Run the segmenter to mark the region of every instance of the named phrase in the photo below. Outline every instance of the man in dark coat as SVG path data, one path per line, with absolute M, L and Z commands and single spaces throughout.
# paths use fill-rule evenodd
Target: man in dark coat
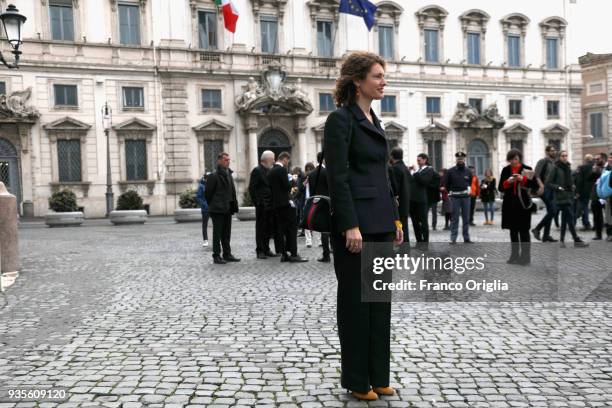
M 544 242 L 557 242 L 550 235 L 551 224 L 557 213 L 557 209 L 554 200 L 554 193 L 552 189 L 545 184 L 544 192 L 542 198 L 542 199 L 546 206 L 546 214 L 535 228 L 531 230 L 535 238 Z M 535 170 L 535 175 L 539 178 L 542 183 L 545 183 L 547 178 L 552 170 L 554 169 L 557 152 L 555 146 L 549 145 L 545 148 L 546 156 L 537 162 Z M 542 238 L 540 235 L 543 228 L 544 232 Z
M 411 185 L 413 182 L 413 178 L 403 160 L 403 150 L 399 147 L 395 147 L 390 151 L 390 156 L 392 180 L 392 184 L 395 195 L 397 199 L 399 215 L 402 225 L 404 242 L 409 242 L 409 235 L 408 218 L 410 214 L 410 197 Z
M 230 248 L 232 214 L 238 212 L 238 204 L 236 196 L 236 191 L 232 175 L 232 170 L 229 170 L 230 158 L 228 153 L 222 152 L 217 156 L 217 170 L 208 176 L 205 196 L 209 206 L 209 211 L 213 224 L 213 261 L 217 264 L 224 264 L 227 262 L 237 262 L 241 260 L 233 256 Z M 221 247 L 223 250 L 223 257 L 221 257 Z
M 306 262 L 307 260 L 300 257 L 297 252 L 297 237 L 296 204 L 290 199 L 291 186 L 287 169 L 291 155 L 287 152 L 281 152 L 278 157 L 278 161 L 274 165 L 268 174 L 268 182 L 270 186 L 272 195 L 272 204 L 274 209 L 280 244 L 281 262 Z
M 594 164 L 592 155 L 588 154 L 585 157 L 585 162 L 577 170 L 576 180 L 577 208 L 575 217 L 576 221 L 582 213 L 582 220 L 583 230 L 589 230 L 592 228 L 589 220 L 589 204 L 594 183 L 591 179 L 591 175 L 593 172 L 593 166 Z
M 317 167 L 313 171 L 309 173 L 307 183 L 309 190 L 309 196 L 316 195 L 329 196 L 329 189 L 327 177 L 327 171 L 325 165 L 325 161 L 323 158 L 323 153 L 319 152 L 317 155 L 317 162 L 321 162 L 321 168 Z M 321 233 L 321 241 L 323 253 L 321 258 L 318 258 L 317 261 L 326 263 L 331 261 L 330 252 L 330 233 Z
M 274 217 L 272 203 L 272 195 L 267 176 L 274 163 L 274 152 L 267 150 L 262 153 L 259 165 L 252 170 L 249 183 L 249 193 L 255 207 L 256 217 L 255 230 L 256 228 L 256 251 L 258 259 L 265 259 L 268 257 L 274 257 L 280 255 L 270 252 L 269 241 L 272 236 L 276 237 Z M 275 239 L 275 251 L 279 250 L 278 243 L 278 239 Z
M 459 218 L 461 217 L 463 238 L 465 243 L 472 243 L 469 233 L 470 199 L 470 189 L 472 178 L 471 172 L 465 164 L 466 156 L 465 152 L 458 152 L 455 154 L 456 160 L 456 166 L 452 167 L 446 172 L 442 181 L 442 186 L 448 193 L 453 208 L 451 223 L 451 244 L 455 244 L 457 239 L 458 233 Z
M 413 181 L 411 185 L 410 200 L 410 217 L 411 217 L 416 240 L 418 243 L 425 242 L 429 242 L 429 236 L 428 213 L 429 206 L 428 201 L 428 190 L 434 176 L 434 170 L 429 164 L 429 160 L 428 155 L 424 153 L 420 153 L 417 157 L 417 161 L 418 169 L 412 171 L 412 175 Z
M 603 171 L 607 164 L 608 156 L 607 154 L 602 152 L 597 158 L 594 164 L 589 180 L 592 184 L 590 196 L 591 202 L 591 210 L 593 214 L 593 225 L 595 233 L 594 240 L 602 240 L 603 238 L 604 216 L 605 200 L 601 200 L 597 194 L 596 189 L 596 184 Z M 607 228 L 607 235 L 609 238 L 611 232 L 609 228 Z

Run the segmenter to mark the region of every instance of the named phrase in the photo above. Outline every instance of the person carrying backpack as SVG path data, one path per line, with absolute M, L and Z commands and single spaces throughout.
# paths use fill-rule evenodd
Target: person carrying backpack
M 208 242 L 208 235 L 207 231 L 209 219 L 209 211 L 208 204 L 205 197 L 206 175 L 203 175 L 199 181 L 196 196 L 196 202 L 200 205 L 202 217 L 202 223 L 203 247 L 207 247 L 209 243 Z

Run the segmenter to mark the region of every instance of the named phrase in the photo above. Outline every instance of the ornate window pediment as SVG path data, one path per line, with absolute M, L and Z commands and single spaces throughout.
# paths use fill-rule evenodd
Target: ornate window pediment
M 256 18 L 260 12 L 266 12 L 273 11 L 279 18 L 279 20 L 282 20 L 284 14 L 284 10 L 288 0 L 251 0 L 253 13 Z
M 529 134 L 531 133 L 532 129 L 521 123 L 515 123 L 515 124 L 506 128 L 502 130 L 506 135 L 508 137 L 525 137 Z
M 514 13 L 508 15 L 501 19 L 502 28 L 505 33 L 512 31 L 517 31 L 524 34 L 528 25 L 530 22 L 529 18 L 523 14 L 519 13 Z
M 152 141 L 152 133 L 156 130 L 156 126 L 137 118 L 133 118 L 113 126 L 112 129 L 115 131 L 120 142 L 122 142 L 126 139 L 146 139 L 148 143 Z
M 314 28 L 316 24 L 317 17 L 330 17 L 336 23 L 338 16 L 338 12 L 339 0 L 311 0 L 306 3 L 310 10 L 311 22 Z
M 420 28 L 422 28 L 429 25 L 443 29 L 445 20 L 448 15 L 448 12 L 440 6 L 433 5 L 429 5 L 422 8 L 415 13 L 418 20 L 418 24 Z
M 542 34 L 546 36 L 546 35 L 555 34 L 561 37 L 565 37 L 565 32 L 567 25 L 567 21 L 560 17 L 554 16 L 555 17 L 550 17 L 544 20 L 539 24 L 542 30 Z
M 222 140 L 228 144 L 231 131 L 233 130 L 233 126 L 224 123 L 215 119 L 213 119 L 203 123 L 192 128 L 194 131 L 199 141 L 203 144 L 203 140 Z
M 565 137 L 565 135 L 569 132 L 568 128 L 558 123 L 555 123 L 543 129 L 542 130 L 542 134 L 547 137 L 554 138 L 560 138 Z
M 52 122 L 45 125 L 42 128 L 46 130 L 50 137 L 65 136 L 76 136 L 84 138 L 91 127 L 91 125 L 85 123 L 73 118 L 69 117 L 65 117 Z
M 476 29 L 482 32 L 486 32 L 486 26 L 490 18 L 489 14 L 481 10 L 477 9 L 472 9 L 463 13 L 459 18 L 461 22 L 463 31 L 466 31 L 470 29 Z
M 400 21 L 400 17 L 404 10 L 401 6 L 396 3 L 392 1 L 383 1 L 377 4 L 376 17 L 376 21 L 377 25 L 380 21 L 392 21 L 396 31 L 397 31 Z
M 433 121 L 433 122 L 426 126 L 418 130 L 422 135 L 422 136 L 425 141 L 436 140 L 445 140 L 447 136 L 451 129 L 448 127 L 437 121 Z

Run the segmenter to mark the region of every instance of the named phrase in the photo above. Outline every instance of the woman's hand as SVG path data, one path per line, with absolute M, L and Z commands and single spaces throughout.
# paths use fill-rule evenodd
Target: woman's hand
M 401 228 L 397 228 L 396 230 L 394 242 L 395 245 L 401 245 L 403 242 L 403 231 Z
M 358 226 L 350 229 L 346 230 L 344 234 L 346 239 L 346 247 L 350 253 L 359 253 L 362 248 L 362 237 Z

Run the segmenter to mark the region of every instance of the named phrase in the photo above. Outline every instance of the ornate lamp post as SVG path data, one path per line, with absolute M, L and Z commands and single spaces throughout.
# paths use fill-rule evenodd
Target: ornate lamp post
M 0 15 L 0 20 L 6 34 L 8 41 L 12 48 L 12 54 L 14 54 L 15 62 L 13 63 L 8 63 L 0 51 L 0 60 L 7 68 L 11 69 L 18 68 L 19 59 L 22 52 L 19 51 L 19 47 L 22 43 L 22 25 L 26 22 L 26 17 L 20 14 L 19 11 L 14 5 L 10 4 L 5 12 Z
M 113 199 L 112 180 L 111 168 L 110 149 L 110 129 L 112 122 L 112 111 L 107 102 L 102 109 L 102 114 L 104 130 L 106 138 L 107 150 L 107 187 L 105 197 L 106 195 L 106 216 L 108 217 L 113 209 L 113 205 L 114 201 Z

